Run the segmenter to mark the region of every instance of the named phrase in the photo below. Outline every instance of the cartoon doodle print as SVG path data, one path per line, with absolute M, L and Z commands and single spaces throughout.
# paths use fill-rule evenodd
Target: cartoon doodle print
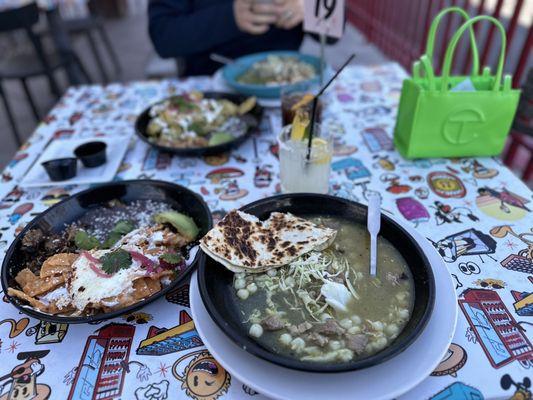
M 390 137 L 382 127 L 375 127 L 373 128 L 367 128 L 363 130 L 362 134 L 364 141 L 370 152 L 374 153 L 380 151 L 393 151 L 394 147 L 392 140 Z
M 45 400 L 49 398 L 51 393 L 51 389 L 49 385 L 37 383 L 37 377 L 41 375 L 45 370 L 45 366 L 39 361 L 49 353 L 49 350 L 43 350 L 41 351 L 22 352 L 17 355 L 17 359 L 25 362 L 14 367 L 9 374 L 0 377 L 0 400 L 24 400 L 28 399 L 37 400 Z M 10 385 L 9 391 L 2 395 L 4 389 Z
M 46 193 L 41 199 L 42 202 L 47 206 L 51 206 L 69 197 L 69 193 L 63 188 L 53 188 L 46 192 Z
M 160 152 L 153 148 L 148 148 L 141 169 L 142 171 L 155 170 L 161 171 L 166 170 L 169 168 L 172 162 L 172 154 L 165 152 Z
M 398 175 L 390 173 L 385 173 L 380 176 L 380 181 L 388 184 L 387 191 L 395 194 L 399 194 L 408 192 L 413 188 L 409 185 L 400 183 L 400 178 Z
M 409 221 L 414 223 L 416 227 L 420 223 L 429 221 L 430 217 L 429 213 L 422 203 L 414 198 L 410 197 L 404 197 L 396 199 L 396 205 L 403 217 Z
M 168 398 L 169 381 L 165 380 L 156 383 L 152 383 L 147 385 L 143 387 L 140 387 L 135 390 L 135 394 L 136 400 L 164 400 Z
M 11 318 L 9 318 L 0 321 L 0 326 L 5 324 L 6 325 L 10 326 L 9 337 L 10 338 L 14 338 L 21 334 L 26 328 L 30 322 L 29 318 L 22 318 L 18 320 L 15 320 Z
M 228 180 L 238 178 L 244 176 L 244 171 L 237 168 L 229 167 L 220 168 L 210 171 L 206 176 L 207 180 L 208 178 L 212 184 L 218 184 L 224 180 Z
M 533 292 L 520 292 L 511 290 L 511 294 L 515 300 L 513 306 L 517 315 L 524 316 L 533 316 Z
M 188 283 L 179 287 L 173 291 L 168 292 L 165 297 L 168 302 L 184 306 L 190 308 L 189 299 L 189 289 L 190 287 Z
M 110 398 L 118 398 L 121 394 L 126 373 L 130 371 L 130 364 L 135 363 L 139 364 L 137 378 L 142 381 L 151 373 L 142 363 L 128 361 L 135 331 L 135 325 L 112 323 L 98 329 L 95 334 L 88 337 L 78 365 L 65 376 L 65 381 L 72 384 L 68 398 L 70 400 L 82 398 L 96 398 L 103 393 L 115 393 Z
M 9 208 L 14 204 L 18 202 L 21 199 L 25 192 L 21 190 L 17 185 L 15 188 L 4 197 L 0 203 L 0 209 L 5 209 Z
M 256 166 L 254 177 L 254 186 L 258 188 L 265 188 L 269 186 L 272 181 L 273 172 L 272 171 L 272 165 L 265 165 L 263 166 Z
M 358 148 L 355 146 L 348 144 L 343 140 L 339 137 L 334 137 L 333 140 L 333 155 L 337 157 L 342 156 L 347 156 L 357 152 Z
M 472 274 L 476 275 L 480 273 L 481 271 L 480 267 L 475 263 L 471 261 L 467 262 L 465 262 L 459 263 L 458 267 L 461 272 L 466 275 L 472 275 Z
M 380 168 L 386 171 L 394 171 L 396 168 L 396 164 L 399 162 L 396 160 L 391 160 L 388 155 L 376 155 L 372 158 L 377 161 L 373 164 L 373 168 L 378 169 L 376 168 Z
M 187 354 L 178 359 L 173 365 L 172 370 L 173 375 L 178 381 L 182 382 L 181 388 L 185 390 L 186 394 L 196 400 L 215 400 L 227 392 L 231 383 L 231 377 L 227 371 L 205 350 L 202 350 Z M 178 371 L 179 366 L 185 359 L 195 356 L 185 368 L 181 375 Z
M 33 203 L 24 203 L 15 208 L 12 213 L 9 217 L 9 221 L 11 225 L 15 225 L 21 218 L 22 216 L 32 210 L 34 206 Z
M 464 286 L 460 281 L 456 274 L 451 274 L 452 277 L 455 281 L 455 288 L 456 290 Z
M 452 343 L 444 356 L 442 360 L 437 367 L 431 374 L 433 376 L 441 376 L 450 375 L 453 377 L 457 377 L 457 371 L 461 369 L 466 363 L 468 357 L 466 352 L 464 348 L 459 345 L 455 343 Z
M 258 392 L 248 386 L 244 384 L 242 386 L 243 391 L 250 396 L 254 396 L 259 394 Z
M 472 399 L 483 400 L 484 398 L 483 394 L 477 389 L 471 386 L 465 384 L 461 382 L 455 382 L 448 386 L 430 398 L 430 400 L 459 400 Z
M 496 291 L 485 289 L 467 289 L 462 293 L 462 297 L 458 302 L 470 326 L 471 331 L 475 336 L 475 342 L 479 342 L 492 367 L 499 368 L 516 360 L 525 368 L 531 368 L 533 364 L 533 346 L 528 338 L 507 308 Z
M 499 174 L 498 170 L 486 167 L 478 161 L 474 159 L 464 159 L 462 161 L 461 170 L 466 173 L 472 172 L 472 176 L 477 179 L 490 179 Z
M 433 206 L 429 206 L 435 210 L 435 213 L 434 213 L 437 225 L 441 225 L 445 223 L 461 223 L 463 222 L 461 218 L 465 216 L 469 218 L 470 220 L 475 222 L 479 220 L 468 207 L 453 207 L 447 204 L 445 204 L 439 201 L 435 201 Z
M 206 164 L 212 166 L 218 166 L 226 164 L 229 161 L 230 155 L 229 153 L 221 153 L 219 154 L 206 156 L 205 155 L 203 159 Z
M 416 188 L 414 194 L 415 192 L 416 197 L 417 197 L 422 200 L 427 199 L 429 196 L 429 189 L 425 187 L 418 187 L 420 188 Z
M 493 218 L 506 221 L 515 221 L 523 218 L 531 210 L 525 205 L 529 203 L 529 200 L 507 190 L 508 189 L 497 190 L 486 187 L 478 188 L 478 196 L 476 199 L 476 204 L 480 211 Z
M 522 382 L 515 382 L 509 374 L 502 375 L 500 382 L 500 386 L 505 390 L 509 390 L 513 385 L 515 389 L 514 395 L 508 400 L 530 400 L 533 398 L 533 394 L 530 390 L 531 385 L 531 381 L 529 377 L 525 377 Z
M 147 313 L 143 312 L 135 312 L 124 315 L 122 318 L 127 322 L 132 322 L 136 324 L 146 324 L 153 319 L 153 316 Z
M 61 323 L 61 324 L 56 323 L 52 322 L 40 321 L 39 323 L 29 328 L 25 332 L 26 336 L 31 336 L 35 335 L 35 345 L 48 344 L 59 343 L 63 340 L 67 333 L 68 329 L 68 324 Z
M 490 236 L 483 233 L 476 229 L 473 228 L 454 234 L 448 236 L 436 242 L 429 239 L 437 250 L 446 263 L 455 262 L 460 256 L 468 256 L 479 255 L 477 256 L 487 255 L 495 253 L 496 247 L 496 242 Z
M 354 183 L 358 183 L 369 182 L 371 175 L 370 171 L 364 165 L 361 160 L 350 157 L 347 157 L 336 161 L 332 163 L 332 171 L 339 175 L 344 173 L 347 178 Z
M 489 278 L 485 278 L 483 279 L 479 279 L 473 282 L 474 284 L 483 288 L 501 289 L 505 288 L 507 284 L 503 281 L 498 279 Z
M 499 263 L 505 268 L 512 270 L 531 274 L 533 271 L 533 228 L 528 232 L 519 234 L 515 233 L 511 226 L 507 225 L 498 226 L 491 229 L 490 234 L 494 237 L 499 238 L 503 238 L 509 235 L 518 239 L 524 243 L 527 246 L 516 254 L 511 254 Z
M 436 171 L 430 173 L 427 177 L 427 182 L 429 186 L 434 193 L 440 197 L 447 198 L 463 198 L 466 194 L 466 189 L 464 185 L 460 179 L 454 175 L 450 173 L 443 171 Z
M 333 183 L 331 187 L 332 192 L 335 196 L 355 201 L 359 201 L 359 197 L 358 197 L 355 192 L 359 186 L 351 182 L 344 182 L 346 181 L 338 183 Z
M 248 190 L 240 188 L 238 184 L 237 180 L 222 180 L 221 183 L 222 187 L 215 188 L 214 192 L 218 195 L 220 200 L 225 201 L 230 201 L 239 199 L 244 197 L 248 195 Z
M 160 356 L 201 346 L 204 345 L 196 329 L 194 322 L 186 311 L 182 310 L 180 313 L 179 324 L 169 329 L 150 326 L 146 339 L 140 342 L 139 346 L 136 353 L 140 355 L 145 355 Z

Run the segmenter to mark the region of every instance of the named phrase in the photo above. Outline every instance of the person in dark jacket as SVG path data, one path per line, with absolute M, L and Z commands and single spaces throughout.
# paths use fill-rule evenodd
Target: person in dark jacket
M 215 53 L 231 58 L 258 52 L 277 50 L 298 50 L 303 39 L 302 23 L 303 19 L 303 0 L 151 0 L 148 7 L 149 17 L 149 33 L 157 53 L 164 58 L 181 58 L 185 60 L 184 76 L 205 75 L 214 73 L 221 65 L 211 60 L 210 54 Z

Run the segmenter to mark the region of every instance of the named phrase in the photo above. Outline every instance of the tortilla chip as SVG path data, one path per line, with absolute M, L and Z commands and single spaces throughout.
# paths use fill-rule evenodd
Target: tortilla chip
M 52 256 L 45 260 L 41 268 L 40 273 L 40 277 L 44 278 L 62 274 L 69 273 L 72 271 L 72 265 L 79 255 L 72 253 L 59 253 Z
M 23 287 L 33 282 L 38 279 L 39 279 L 30 269 L 26 268 L 25 268 L 20 271 L 19 271 L 15 277 L 15 281 L 22 287 Z
M 29 296 L 34 297 L 45 294 L 57 288 L 65 283 L 65 277 L 66 276 L 62 275 L 57 276 L 47 277 L 43 279 L 36 277 L 36 279 L 28 283 L 24 286 L 22 286 L 22 290 Z
M 137 300 L 141 299 L 146 298 L 157 292 L 161 290 L 161 286 L 160 281 L 156 279 L 144 278 L 134 280 L 133 287 L 134 292 L 133 295 Z
M 10 296 L 15 297 L 21 300 L 28 302 L 32 307 L 36 308 L 40 311 L 42 311 L 47 312 L 48 308 L 45 304 L 19 290 L 11 288 L 8 288 L 8 290 L 7 294 Z

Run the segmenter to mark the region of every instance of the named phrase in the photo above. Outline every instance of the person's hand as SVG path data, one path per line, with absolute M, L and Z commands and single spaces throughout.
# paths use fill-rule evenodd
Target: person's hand
M 276 26 L 283 29 L 292 29 L 303 21 L 304 17 L 304 0 L 275 0 L 278 12 L 278 20 Z
M 271 24 L 275 24 L 278 20 L 278 7 L 273 3 L 254 3 L 253 0 L 235 0 L 233 6 L 235 20 L 237 25 L 240 30 L 251 34 L 258 35 L 266 33 L 269 29 Z

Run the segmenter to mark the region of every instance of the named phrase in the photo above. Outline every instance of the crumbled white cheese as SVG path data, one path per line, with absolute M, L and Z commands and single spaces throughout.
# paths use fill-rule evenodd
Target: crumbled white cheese
M 73 263 L 73 278 L 71 282 L 70 289 L 72 296 L 72 303 L 78 310 L 82 310 L 90 303 L 98 303 L 106 298 L 117 296 L 123 293 L 130 293 L 133 289 L 133 281 L 138 278 L 145 275 L 146 270 L 142 268 L 140 262 L 133 260 L 131 266 L 126 269 L 122 269 L 112 275 L 106 276 L 99 276 L 89 265 L 92 263 L 85 257 L 81 256 Z M 108 252 L 108 250 L 92 251 L 91 254 L 98 259 Z M 105 274 L 103 269 L 101 273 Z

